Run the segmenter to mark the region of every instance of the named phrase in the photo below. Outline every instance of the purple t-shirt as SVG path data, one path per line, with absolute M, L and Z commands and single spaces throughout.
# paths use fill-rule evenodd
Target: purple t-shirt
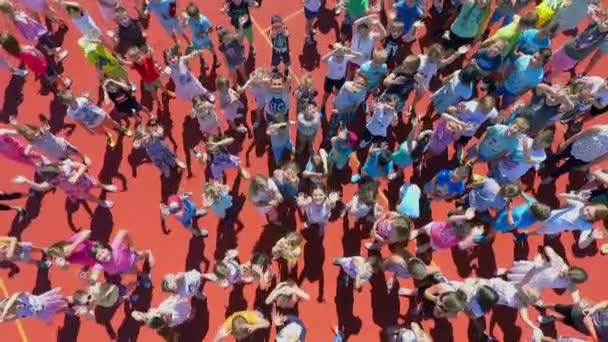
M 116 275 L 129 272 L 137 260 L 138 256 L 135 250 L 132 249 L 123 242 L 115 237 L 110 245 L 112 249 L 112 259 L 108 262 L 103 263 L 99 262 L 95 265 L 95 269 L 100 269 L 106 272 L 111 275 Z
M 91 254 L 91 249 L 95 246 L 95 242 L 90 240 L 86 240 L 76 247 L 72 254 L 66 259 L 69 263 L 90 267 L 95 265 L 96 261 Z M 78 239 L 79 234 L 75 234 L 67 240 L 72 243 Z

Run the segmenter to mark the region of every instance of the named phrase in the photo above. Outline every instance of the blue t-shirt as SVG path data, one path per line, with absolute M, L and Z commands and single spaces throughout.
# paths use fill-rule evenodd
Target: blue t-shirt
M 549 37 L 541 38 L 537 38 L 538 29 L 528 29 L 521 34 L 518 42 L 516 47 L 522 52 L 527 55 L 531 55 L 543 48 L 550 48 L 551 44 L 551 41 Z
M 510 94 L 518 95 L 529 89 L 537 86 L 543 79 L 544 72 L 542 67 L 531 67 L 530 62 L 533 56 L 527 55 L 523 55 L 516 60 L 513 68 L 509 74 L 509 76 L 504 82 L 503 86 Z
M 375 66 L 372 61 L 368 61 L 360 65 L 359 72 L 363 74 L 367 77 L 368 83 L 367 87 L 368 91 L 374 91 L 379 87 L 381 82 L 388 73 L 388 68 L 386 62 L 378 66 Z
M 195 216 L 196 218 L 197 209 L 194 203 L 184 196 L 180 196 L 182 200 L 183 204 L 183 213 L 180 219 L 180 221 L 184 227 L 190 227 L 194 218 Z
M 418 218 L 420 213 L 420 205 L 419 203 L 421 195 L 421 189 L 415 184 L 404 184 L 400 189 L 400 197 L 401 199 L 396 209 L 400 214 L 405 215 L 411 218 Z
M 473 57 L 476 61 L 478 65 L 482 70 L 490 72 L 496 71 L 501 65 L 503 61 L 503 56 L 499 53 L 497 56 L 491 57 L 487 54 L 487 49 L 480 49 Z
M 408 7 L 405 1 L 402 0 L 397 3 L 393 5 L 396 13 L 395 21 L 401 21 L 404 25 L 404 32 L 407 33 L 411 30 L 415 22 L 421 18 L 424 13 L 422 9 L 418 3 L 412 7 Z
M 193 43 L 200 45 L 204 45 L 209 43 L 210 39 L 208 33 L 212 26 L 212 25 L 208 18 L 200 14 L 198 18 L 194 18 L 190 17 L 186 19 L 186 23 L 190 26 L 192 33 L 192 37 Z
M 218 200 L 214 201 L 212 205 L 211 204 L 211 209 L 217 214 L 221 216 L 225 214 L 227 209 L 229 209 L 233 204 L 232 200 L 233 200 L 232 196 L 231 195 L 226 193 L 221 196 Z
M 150 12 L 154 13 L 158 16 L 163 20 L 167 20 L 171 19 L 170 12 L 170 8 L 172 4 L 176 0 L 161 0 L 157 2 L 148 2 L 147 6 L 147 10 Z
M 440 189 L 444 197 L 451 197 L 457 195 L 462 195 L 465 190 L 465 182 L 464 180 L 453 182 L 452 179 L 453 170 L 445 169 L 441 169 L 438 173 L 435 178 L 435 189 Z
M 376 151 L 369 156 L 362 169 L 365 173 L 365 174 L 373 179 L 375 179 L 386 176 L 390 173 L 394 166 L 392 159 L 388 164 L 383 167 L 378 164 L 378 159 L 382 151 Z
M 522 228 L 526 228 L 531 226 L 537 222 L 536 218 L 532 215 L 529 209 L 532 204 L 536 202 L 533 198 L 526 197 L 526 203 L 516 206 L 512 208 L 512 215 L 514 223 L 514 226 L 509 225 L 508 220 L 507 210 L 506 208 L 498 212 L 495 219 L 493 223 L 493 228 L 497 231 L 502 232 L 506 232 L 517 229 Z
M 505 152 L 509 153 L 513 151 L 517 148 L 519 141 L 519 135 L 506 136 L 506 132 L 509 126 L 498 124 L 489 127 L 486 132 L 484 140 L 479 144 L 479 157 L 485 161 L 494 159 Z

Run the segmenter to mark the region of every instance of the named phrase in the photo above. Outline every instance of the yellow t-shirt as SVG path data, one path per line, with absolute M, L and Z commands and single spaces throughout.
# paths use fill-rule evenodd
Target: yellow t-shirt
M 224 328 L 232 330 L 232 325 L 234 318 L 238 316 L 242 316 L 247 322 L 247 323 L 252 325 L 257 324 L 260 317 L 258 312 L 257 311 L 249 310 L 245 310 L 247 311 L 242 311 L 236 312 L 229 316 L 226 320 L 223 325 L 223 329 Z
M 127 73 L 120 63 L 120 61 L 104 46 L 100 43 L 81 38 L 78 42 L 79 45 L 83 50 L 85 54 L 85 58 L 99 70 L 100 70 L 109 78 L 119 80 L 123 80 L 127 78 Z

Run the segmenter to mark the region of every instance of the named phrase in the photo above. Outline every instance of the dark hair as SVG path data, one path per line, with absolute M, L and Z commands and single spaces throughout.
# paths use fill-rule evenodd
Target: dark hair
M 537 14 L 533 11 L 528 11 L 520 18 L 519 25 L 522 27 L 528 28 L 532 28 L 536 23 L 539 19 Z
M 460 290 L 446 292 L 440 295 L 438 299 L 444 312 L 451 313 L 456 313 L 461 311 L 465 309 L 466 305 L 467 296 L 464 292 Z
M 37 170 L 37 172 L 40 176 L 43 181 L 49 181 L 55 178 L 63 172 L 57 164 L 49 164 L 44 166 L 43 166 Z
M 487 285 L 483 285 L 478 288 L 476 296 L 477 301 L 481 310 L 485 313 L 489 311 L 493 307 L 496 305 L 499 299 L 498 293 L 494 289 Z
M 460 81 L 464 83 L 470 83 L 474 84 L 480 80 L 482 76 L 478 69 L 473 65 L 467 65 L 460 71 L 459 76 Z
M 198 7 L 192 2 L 190 2 L 186 7 L 186 14 L 190 17 L 192 17 L 200 15 L 200 11 Z
M 325 193 L 327 193 L 327 188 L 324 184 L 320 183 L 314 183 L 310 188 L 310 194 L 311 194 L 316 190 L 321 190 Z
M 111 252 L 112 251 L 112 247 L 111 246 L 98 241 L 95 241 L 95 243 L 90 249 L 90 255 L 97 260 L 96 258 L 97 252 L 101 249 L 106 249 Z
M 269 256 L 267 254 L 259 252 L 255 252 L 257 253 L 254 253 L 251 259 L 251 263 L 254 265 L 258 265 L 264 267 L 264 268 L 270 265 L 271 264 L 271 260 Z
M 377 161 L 380 166 L 386 166 L 391 162 L 392 158 L 392 153 L 386 150 L 381 150 L 378 156 Z
M 4 33 L 0 35 L 0 44 L 5 51 L 10 55 L 14 57 L 18 56 L 21 52 L 21 48 L 19 43 L 17 39 L 12 35 L 8 33 Z
M 569 280 L 576 284 L 580 284 L 586 282 L 588 278 L 588 273 L 583 268 L 575 266 L 571 266 L 567 271 L 567 275 Z
M 538 53 L 542 61 L 542 63 L 543 65 L 547 63 L 547 62 L 550 58 L 552 54 L 552 53 L 551 49 L 547 48 L 542 48 L 540 49 L 539 49 Z
M 374 206 L 376 201 L 378 190 L 378 184 L 372 179 L 368 177 L 365 177 L 365 181 L 361 182 L 357 191 L 357 195 L 360 202 L 365 204 L 369 206 Z

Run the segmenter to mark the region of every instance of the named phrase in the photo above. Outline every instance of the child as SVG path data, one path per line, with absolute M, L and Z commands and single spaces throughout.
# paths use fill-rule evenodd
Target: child
M 538 202 L 533 198 L 523 193 L 525 203 L 515 206 L 512 205 L 511 200 L 507 200 L 504 209 L 498 211 L 491 225 L 493 230 L 488 237 L 491 238 L 495 232 L 504 232 L 517 231 L 518 229 L 530 227 L 538 222 L 543 222 L 551 215 L 551 208 L 543 203 Z M 519 240 L 525 238 L 525 234 L 516 234 L 514 239 Z
M 308 179 L 311 183 L 316 184 L 324 183 L 326 178 L 329 174 L 329 170 L 328 155 L 326 151 L 322 148 L 318 150 L 313 152 L 306 164 L 304 170 L 302 174 L 303 178 Z
M 159 65 L 154 61 L 151 49 L 142 50 L 136 47 L 132 47 L 127 50 L 128 61 L 123 61 L 126 65 L 130 65 L 140 76 L 143 84 L 143 89 L 151 95 L 152 99 L 156 102 L 158 107 L 161 108 L 161 101 L 157 93 L 157 89 L 161 89 L 164 94 L 170 97 L 175 97 L 174 93 L 168 91 L 161 79 L 161 74 Z
M 224 118 L 228 123 L 230 129 L 232 129 L 240 133 L 247 133 L 248 129 L 243 124 L 241 119 L 243 115 L 239 112 L 245 107 L 241 101 L 239 94 L 234 89 L 230 87 L 230 81 L 225 77 L 219 76 L 216 80 L 216 86 L 218 93 L 220 109 L 222 110 Z M 241 121 L 237 127 L 237 120 Z
M 413 224 L 407 216 L 403 216 L 396 212 L 389 212 L 391 211 L 385 213 L 375 221 L 370 233 L 370 234 L 374 242 L 368 242 L 364 245 L 367 250 L 380 250 L 385 245 L 389 245 L 398 243 L 408 241 Z
M 67 298 L 60 294 L 61 288 L 57 287 L 37 295 L 32 294 L 28 292 L 18 292 L 0 301 L 0 322 L 9 322 L 26 318 L 37 318 L 51 325 L 54 316 L 64 311 L 67 307 L 68 303 Z
M 296 109 L 297 113 L 301 113 L 310 105 L 316 106 L 316 97 L 318 94 L 317 90 L 314 87 L 312 74 L 309 73 L 301 77 L 300 84 L 296 88 L 293 93 L 296 100 Z
M 233 206 L 233 199 L 230 193 L 230 189 L 228 186 L 217 181 L 213 181 L 205 183 L 203 191 L 203 203 L 206 208 L 211 208 L 214 213 L 221 219 L 226 219 L 227 211 Z
M 309 300 L 310 296 L 300 288 L 295 282 L 289 280 L 282 282 L 278 283 L 274 289 L 269 293 L 265 301 L 265 305 L 270 305 L 275 304 L 277 310 L 283 310 L 294 309 L 297 305 L 300 300 Z
M 332 147 L 329 153 L 328 158 L 329 164 L 328 168 L 330 172 L 334 172 L 334 168 L 338 171 L 342 170 L 347 166 L 350 159 L 350 156 L 354 151 L 357 144 L 357 137 L 355 133 L 347 130 L 342 124 L 338 130 L 337 134 L 330 139 Z
M 551 147 L 554 136 L 552 130 L 544 130 L 533 139 L 526 136 L 521 137 L 517 147 L 513 152 L 506 156 L 502 157 L 494 168 L 495 172 L 490 171 L 491 175 L 500 182 L 513 182 L 518 180 L 528 172 L 531 168 L 538 169 L 545 160 L 546 156 L 545 150 Z
M 392 159 L 392 153 L 389 151 L 387 142 L 384 142 L 379 145 L 375 144 L 371 145 L 368 152 L 368 156 L 364 164 L 361 169 L 361 174 L 354 174 L 351 178 L 351 183 L 358 183 L 362 177 L 369 177 L 374 180 L 378 180 L 384 178 L 391 180 L 396 176 Z
M 243 266 L 237 261 L 238 251 L 231 248 L 231 250 L 226 251 L 223 259 L 216 264 L 213 269 L 213 273 L 206 273 L 201 276 L 207 280 L 215 283 L 224 288 L 245 283 L 249 283 L 253 282 L 253 278 L 245 277 Z
M 413 42 L 416 37 L 416 29 L 420 26 L 424 26 L 421 21 L 424 17 L 428 17 L 429 15 L 425 7 L 415 0 L 403 0 L 401 1 L 396 1 L 393 5 L 394 11 L 391 15 L 391 21 L 403 23 L 403 32 L 405 33 L 407 42 Z
M 253 33 L 251 16 L 250 12 L 250 8 L 256 8 L 260 6 L 255 0 L 227 0 L 222 10 L 230 17 L 230 21 L 233 27 L 238 30 L 242 28 L 244 37 L 248 40 L 250 49 L 249 50 L 249 55 L 256 56 L 256 50 L 253 41 L 254 34 Z
M 116 29 L 108 32 L 114 43 L 114 49 L 120 56 L 124 56 L 130 49 L 134 49 L 146 51 L 147 41 L 143 26 L 139 20 L 130 17 L 126 9 L 122 7 L 118 7 L 113 15 L 118 25 Z M 135 57 L 134 53 L 131 57 Z
M 492 122 L 497 120 L 498 116 L 498 112 L 495 107 L 495 100 L 493 96 L 486 95 L 486 96 L 468 101 L 459 103 L 460 104 L 448 108 L 448 113 L 456 118 L 463 123 L 459 138 L 456 142 L 456 158 L 459 160 L 463 160 L 464 154 L 464 149 L 468 143 L 484 123 L 489 120 Z
M 132 86 L 112 79 L 106 79 L 102 85 L 102 88 L 104 92 L 105 104 L 109 104 L 110 101 L 114 103 L 117 112 L 128 117 L 135 116 L 137 122 L 141 122 L 140 110 L 142 111 L 147 115 L 149 119 L 153 118 L 148 109 L 139 103 L 133 94 Z
M 295 199 L 299 191 L 300 183 L 300 179 L 298 175 L 299 171 L 298 165 L 294 162 L 289 161 L 285 163 L 279 168 L 273 171 L 273 179 L 283 197 L 289 200 Z
M 78 44 L 84 53 L 86 59 L 90 64 L 94 66 L 98 74 L 98 78 L 101 82 L 107 78 L 109 78 L 125 82 L 129 81 L 127 72 L 122 65 L 120 60 L 98 39 L 90 38 L 85 36 L 78 40 Z
M 522 33 L 526 30 L 534 27 L 540 17 L 533 11 L 529 11 L 522 16 L 516 16 L 512 22 L 496 31 L 492 36 L 481 43 L 481 47 L 484 48 L 493 44 L 497 41 L 502 41 L 505 43 L 505 47 L 502 53 L 503 57 L 510 55 L 514 50 L 517 43 Z
M 67 107 L 67 116 L 74 120 L 88 132 L 94 135 L 99 135 L 104 134 L 107 138 L 107 143 L 110 148 L 116 147 L 116 142 L 110 130 L 114 129 L 129 137 L 132 136 L 132 132 L 127 128 L 122 126 L 111 118 L 104 110 L 94 104 L 87 94 L 85 96 L 77 97 L 68 92 L 61 94 L 60 99 Z
M 271 19 L 271 29 L 269 35 L 272 42 L 272 51 L 271 64 L 273 72 L 278 73 L 280 63 L 283 63 L 284 67 L 284 74 L 289 75 L 290 60 L 289 37 L 289 33 L 287 29 L 284 25 L 281 17 L 277 15 L 273 15 Z
M 284 121 L 288 120 L 290 105 L 290 90 L 292 77 L 288 75 L 286 79 L 278 73 L 271 73 L 270 80 L 266 89 L 265 105 L 264 110 L 266 122 L 271 123 L 275 117 L 279 117 Z
M 270 222 L 280 224 L 277 208 L 283 201 L 283 197 L 274 181 L 270 178 L 260 175 L 256 175 L 251 181 L 248 193 L 250 199 L 256 207 L 258 211 L 266 216 Z
M 415 219 L 419 218 L 420 214 L 420 206 L 421 190 L 416 184 L 405 183 L 399 190 L 399 202 L 395 210 L 402 215 Z
M 234 143 L 235 139 L 231 137 L 221 134 L 217 134 L 209 137 L 208 141 L 206 143 L 206 152 L 200 152 L 197 150 L 192 150 L 198 160 L 202 163 L 210 163 L 209 168 L 214 179 L 220 182 L 224 180 L 224 171 L 230 168 L 237 168 L 239 171 L 239 175 L 245 179 L 249 179 L 249 173 L 245 168 L 241 166 L 239 157 L 229 153 L 228 146 Z
M 206 297 L 202 290 L 201 286 L 204 279 L 202 274 L 197 269 L 193 269 L 189 271 L 170 274 L 166 274 L 163 278 L 161 285 L 162 291 L 171 295 L 176 295 L 183 298 L 195 297 L 199 299 L 205 299 Z
M 390 21 L 388 27 L 388 35 L 384 38 L 383 43 L 383 47 L 387 54 L 387 58 L 386 62 L 388 70 L 391 71 L 398 65 L 397 61 L 400 60 L 403 54 L 403 50 L 407 43 L 404 30 L 404 26 L 403 22 L 395 21 Z
M 465 67 L 464 69 L 455 71 L 455 72 L 443 79 L 443 85 L 436 91 L 432 94 L 431 99 L 432 104 L 427 111 L 427 116 L 433 111 L 440 114 L 445 113 L 449 107 L 470 99 L 472 97 L 474 88 L 476 83 L 479 79 L 479 75 L 475 68 L 471 67 Z
M 534 54 L 542 49 L 551 48 L 551 38 L 555 33 L 558 26 L 554 23 L 546 26 L 540 29 L 536 29 L 532 28 L 524 31 L 519 38 L 519 39 L 515 48 L 515 55 L 520 56 L 523 54 L 530 55 Z
M 93 241 L 89 239 L 91 235 L 91 230 L 83 230 L 78 233 L 72 235 L 69 239 L 60 241 L 57 242 L 44 249 L 44 252 L 50 262 L 62 268 L 66 269 L 71 264 L 79 265 L 84 268 L 88 268 L 94 266 L 96 262 L 95 257 L 90 253 L 94 248 L 101 243 L 97 241 Z
M 435 250 L 446 249 L 457 247 L 464 250 L 473 246 L 473 237 L 483 231 L 481 228 L 473 227 L 469 221 L 474 217 L 475 209 L 470 208 L 462 215 L 453 215 L 449 216 L 447 221 L 443 222 L 432 222 L 420 229 L 412 230 L 410 237 L 411 240 L 415 239 L 422 234 L 429 236 L 430 242 L 417 246 L 416 251 L 417 254 L 425 253 L 429 249 Z
M 440 115 L 440 118 L 438 123 L 434 129 L 424 155 L 425 159 L 420 164 L 425 165 L 425 161 L 446 152 L 449 146 L 458 141 L 466 125 L 466 124 L 453 116 L 446 113 Z
M 204 209 L 198 209 L 194 203 L 189 199 L 192 194 L 190 193 L 185 193 L 181 195 L 171 195 L 168 200 L 167 204 L 161 203 L 160 208 L 161 214 L 164 219 L 171 216 L 178 220 L 184 228 L 191 232 L 194 236 L 205 237 L 208 235 L 208 231 L 205 229 L 194 228 L 195 220 L 206 215 L 207 211 Z
M 512 67 L 505 71 L 505 75 L 508 75 L 502 84 L 495 92 L 496 97 L 502 96 L 501 104 L 501 108 L 506 108 L 512 104 L 519 97 L 530 89 L 533 89 L 541 83 L 544 73 L 543 68 L 551 55 L 551 49 L 541 49 L 532 55 L 523 55 L 515 60 Z
M 320 60 L 327 65 L 327 71 L 324 82 L 324 92 L 321 104 L 322 115 L 325 111 L 326 104 L 331 94 L 341 89 L 346 80 L 347 72 L 347 66 L 350 60 L 351 60 L 357 56 L 361 56 L 361 54 L 353 51 L 339 43 L 332 44 L 332 50 Z
M 264 68 L 256 68 L 250 75 L 246 83 L 241 87 L 239 87 L 237 91 L 242 95 L 246 89 L 249 89 L 254 98 L 255 102 L 254 110 L 255 114 L 255 120 L 252 124 L 252 126 L 255 130 L 261 124 L 263 116 L 266 98 L 266 93 L 268 85 L 270 82 L 270 74 Z
M 366 116 L 366 127 L 359 147 L 364 148 L 371 142 L 375 144 L 379 144 L 386 141 L 388 132 L 389 126 L 395 127 L 399 123 L 399 119 L 395 110 L 398 100 L 397 96 L 393 95 L 389 95 L 381 98 L 373 105 L 373 112 Z
M 377 94 L 382 83 L 388 72 L 388 68 L 385 62 L 387 58 L 387 52 L 383 49 L 375 49 L 372 54 L 372 59 L 362 63 L 357 72 L 365 75 L 368 81 L 367 91 L 368 95 L 375 95 Z
M 497 41 L 484 48 L 478 49 L 476 53 L 472 56 L 470 65 L 472 65 L 478 68 L 485 73 L 481 83 L 481 89 L 493 91 L 495 87 L 494 83 L 498 79 L 503 78 L 501 73 L 504 67 L 503 62 L 505 59 L 502 53 L 505 48 L 506 44 L 503 40 L 497 40 Z
M 288 271 L 291 272 L 296 266 L 299 259 L 302 253 L 301 246 L 303 239 L 302 235 L 297 232 L 290 232 L 284 237 L 278 240 L 272 248 L 272 255 L 274 260 L 281 258 L 286 262 Z
M 378 190 L 378 186 L 377 182 L 370 180 L 360 182 L 357 191 L 346 205 L 346 213 L 351 215 L 356 223 L 361 221 L 370 223 L 375 222 L 384 209 L 377 201 Z
M 529 122 L 524 118 L 518 117 L 508 126 L 500 124 L 496 124 L 489 127 L 479 140 L 476 149 L 476 153 L 479 160 L 486 161 L 492 161 L 497 160 L 514 151 L 517 147 L 521 135 L 529 129 Z
M 295 154 L 295 150 L 291 141 L 289 126 L 296 123 L 292 121 L 287 121 L 282 117 L 277 116 L 273 117 L 268 127 L 266 133 L 270 138 L 270 146 L 272 153 L 273 159 L 276 163 L 280 163 L 284 159 L 286 152 L 292 155 Z
M 135 322 L 140 322 L 156 330 L 160 335 L 163 329 L 171 329 L 183 324 L 191 319 L 193 311 L 190 299 L 191 298 L 175 296 L 170 296 L 161 302 L 157 308 L 151 308 L 146 312 L 142 312 L 137 310 L 133 310 L 130 315 Z M 163 336 L 167 336 L 167 333 L 162 332 Z
M 46 161 L 43 157 L 17 139 L 19 134 L 16 130 L 0 129 L 0 156 L 4 157 L 12 161 L 32 167 L 44 165 Z
M 180 53 L 178 48 L 175 47 L 165 51 L 165 56 L 168 66 L 168 72 L 175 85 L 175 94 L 178 99 L 190 101 L 197 96 L 205 96 L 212 104 L 215 100 L 215 96 L 204 87 L 199 80 L 194 75 L 187 65 L 187 61 L 201 54 L 201 51 L 195 51 L 183 56 Z
M 264 316 L 261 312 L 251 310 L 249 311 L 238 311 L 229 316 L 218 331 L 213 341 L 215 342 L 219 342 L 226 338 L 233 336 L 238 340 L 244 340 L 258 330 L 269 328 L 271 324 Z M 237 1 L 244 2 L 247 0 L 228 0 L 232 3 Z
M 221 134 L 220 123 L 217 115 L 214 109 L 214 105 L 205 98 L 201 96 L 195 96 L 192 101 L 192 110 L 190 114 L 190 117 L 197 120 L 199 128 L 203 138 L 207 138 L 213 135 Z
M 266 254 L 262 253 L 254 253 L 251 260 L 241 265 L 242 268 L 245 272 L 247 274 L 255 280 L 258 280 L 258 284 L 260 289 L 265 291 L 268 289 L 275 277 L 275 276 L 272 270 L 271 260 Z
M 312 225 L 317 225 L 319 236 L 324 236 L 325 226 L 328 222 L 332 211 L 340 199 L 340 195 L 336 192 L 327 193 L 326 187 L 322 184 L 313 184 L 310 191 L 310 196 L 300 193 L 297 198 L 297 206 L 305 213 L 306 217 L 305 228 L 312 228 Z
M 218 26 L 216 30 L 220 44 L 218 48 L 223 54 L 232 80 L 235 85 L 239 84 L 238 80 L 239 72 L 244 79 L 248 78 L 244 63 L 246 61 L 243 42 L 242 44 L 243 36 L 243 32 L 240 28 L 236 33 L 229 33 L 223 26 Z
M 449 51 L 455 51 L 464 45 L 468 45 L 477 40 L 481 40 L 485 27 L 486 21 L 489 17 L 491 10 L 491 1 L 485 0 L 470 0 L 462 2 L 459 13 L 450 27 L 449 31 L 446 31 L 443 37 L 445 41 L 444 46 Z
M 364 283 L 370 280 L 371 277 L 376 273 L 381 270 L 382 264 L 382 258 L 372 255 L 366 259 L 360 256 L 346 257 L 338 257 L 334 259 L 333 264 L 337 266 L 340 266 L 347 276 L 354 281 L 354 288 L 360 292 Z
M 144 148 L 149 158 L 158 169 L 163 177 L 169 178 L 172 170 L 176 168 L 182 170 L 186 169 L 186 165 L 176 157 L 175 153 L 163 142 L 164 135 L 164 131 L 161 125 L 149 121 L 147 124 L 139 123 L 136 128 L 135 138 L 133 142 L 133 148 Z
M 75 2 L 65 1 L 60 1 L 60 4 L 64 7 L 68 14 L 72 19 L 72 21 L 77 28 L 80 32 L 81 36 L 84 37 L 95 40 L 100 40 L 104 38 L 102 31 L 94 21 L 85 8 L 81 5 Z
M 424 191 L 430 200 L 445 200 L 458 197 L 464 194 L 466 182 L 472 169 L 468 166 L 459 166 L 452 170 L 447 169 L 443 169 L 438 172 L 429 183 L 424 186 Z
M 108 200 L 103 200 L 99 197 L 92 194 L 91 191 L 95 188 L 99 188 L 107 192 L 114 192 L 118 189 L 112 184 L 101 184 L 98 180 L 91 176 L 86 172 L 88 168 L 86 165 L 74 162 L 69 159 L 67 159 L 51 165 L 51 163 L 38 167 L 37 172 L 43 180 L 42 182 L 35 182 L 23 176 L 18 176 L 14 178 L 13 182 L 17 184 L 28 184 L 33 190 L 42 192 L 54 188 L 59 188 L 65 192 L 69 200 L 73 202 L 80 201 L 89 201 L 95 203 L 104 208 L 112 208 L 114 204 Z
M 39 262 L 33 259 L 33 255 L 36 251 L 41 253 L 41 261 L 44 254 L 44 249 L 34 246 L 32 243 L 23 241 L 18 241 L 16 237 L 8 236 L 0 236 L 0 262 L 29 263 L 34 264 Z
M 401 65 L 396 68 L 384 79 L 383 84 L 386 88 L 381 96 L 396 95 L 399 101 L 395 107 L 395 112 L 401 112 L 403 109 L 412 90 L 420 88 L 422 85 L 422 76 L 417 73 L 421 64 L 421 58 L 417 55 L 409 55 L 402 61 Z M 423 92 L 423 89 L 418 91 Z
M 297 123 L 296 148 L 296 156 L 302 156 L 304 152 L 308 154 L 313 152 L 313 145 L 318 131 L 321 126 L 321 115 L 315 104 L 308 104 L 302 112 L 298 112 Z
M 356 70 L 364 63 L 371 59 L 375 44 L 386 37 L 387 33 L 381 22 L 373 15 L 369 15 L 356 19 L 353 25 L 351 44 L 352 49 L 360 54 L 359 56 L 349 61 L 347 72 L 347 78 L 352 78 Z M 377 31 L 372 31 L 375 27 Z
M 184 26 L 189 26 L 190 28 L 192 37 L 191 42 L 190 49 L 194 51 L 203 50 L 207 50 L 212 53 L 215 67 L 220 67 L 217 63 L 218 59 L 209 35 L 212 30 L 213 26 L 206 16 L 202 15 L 199 9 L 192 1 L 186 8 L 186 10 L 183 14 L 184 18 Z M 203 68 L 206 69 L 207 64 L 201 54 L 201 59 Z
M 305 42 L 308 44 L 312 44 L 314 41 L 314 35 L 316 31 L 313 26 L 314 21 L 319 16 L 319 12 L 322 5 L 322 1 L 318 0 L 303 0 L 304 11 L 305 19 L 306 19 L 305 28 L 306 35 Z
M 143 0 L 143 8 L 139 8 L 139 11 L 143 13 L 142 17 L 147 18 L 149 17 L 149 13 L 151 12 L 157 16 L 162 27 L 168 35 L 169 34 L 175 44 L 178 44 L 177 32 L 179 33 L 187 43 L 187 46 L 191 44 L 190 40 L 182 27 L 177 15 L 178 12 L 176 0 Z
M 355 115 L 365 100 L 367 93 L 368 80 L 363 74 L 356 74 L 352 81 L 345 82 L 334 99 L 333 106 L 333 113 L 330 120 L 328 133 L 332 133 L 337 129 L 339 125 L 350 126 Z
M 412 117 L 412 123 L 413 127 L 408 134 L 407 138 L 402 142 L 392 154 L 391 158 L 397 170 L 396 175 L 402 176 L 405 169 L 414 163 L 414 161 L 421 159 L 433 133 L 433 130 L 427 130 L 420 132 L 421 126 L 422 126 L 416 117 Z

